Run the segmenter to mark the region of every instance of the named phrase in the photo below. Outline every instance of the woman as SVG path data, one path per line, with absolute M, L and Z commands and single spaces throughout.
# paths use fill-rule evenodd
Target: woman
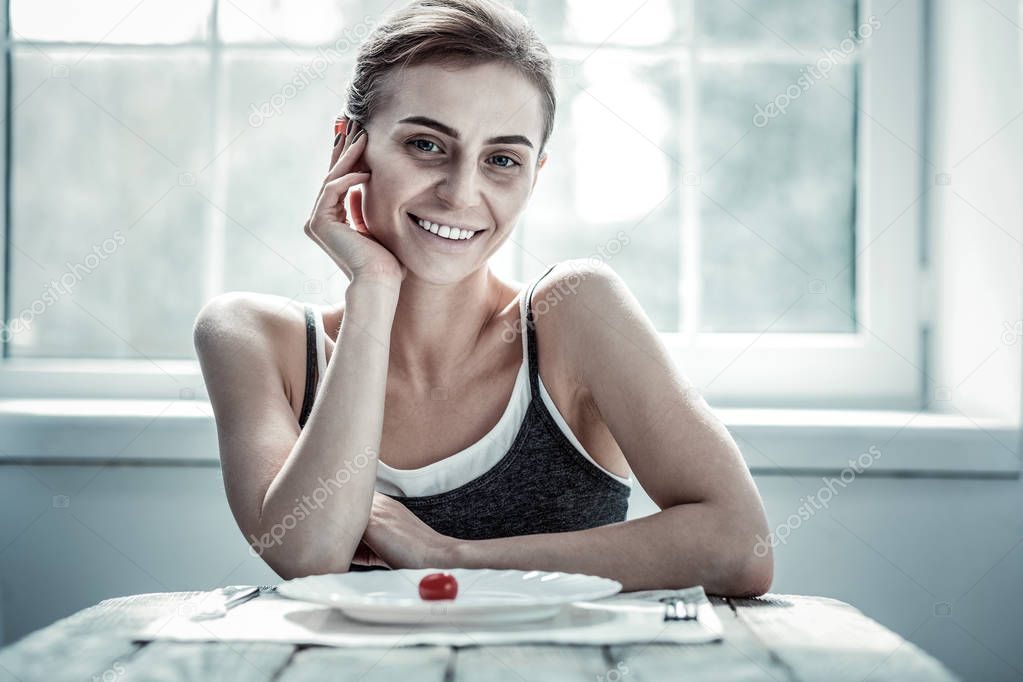
M 709 593 L 750 597 L 769 590 L 774 558 L 754 549 L 767 532 L 763 504 L 735 443 L 678 370 L 636 299 L 608 265 L 581 260 L 551 265 L 528 285 L 504 281 L 489 270 L 488 259 L 508 240 L 535 187 L 555 118 L 551 56 L 521 14 L 487 0 L 418 0 L 391 17 L 362 44 L 348 94 L 346 129 L 335 141 L 330 168 L 304 230 L 350 279 L 342 304 L 321 311 L 275 297 L 231 293 L 206 304 L 196 321 L 195 342 L 217 423 L 226 492 L 235 518 L 255 551 L 283 578 L 364 568 L 473 567 L 557 570 L 612 577 L 631 590 L 703 585 Z M 625 521 L 633 473 L 662 511 L 646 517 Z

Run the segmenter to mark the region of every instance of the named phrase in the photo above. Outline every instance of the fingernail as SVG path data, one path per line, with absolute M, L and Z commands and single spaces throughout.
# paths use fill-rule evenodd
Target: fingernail
M 361 128 L 352 139 L 352 144 L 355 144 L 360 138 L 364 136 L 366 132 L 366 128 Z
M 341 138 L 343 134 L 342 132 L 338 132 L 336 136 L 334 141 L 334 145 L 332 146 L 336 147 L 341 139 Z
M 352 119 L 348 118 L 346 122 L 345 132 L 346 136 L 351 130 L 353 123 Z

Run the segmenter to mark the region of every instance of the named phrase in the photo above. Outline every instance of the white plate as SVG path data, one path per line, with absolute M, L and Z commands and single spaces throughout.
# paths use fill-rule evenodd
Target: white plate
M 328 605 L 339 609 L 353 619 L 377 623 L 501 623 L 534 621 L 554 617 L 566 603 L 599 599 L 618 593 L 623 586 L 617 581 L 601 577 L 560 572 L 453 568 L 386 570 L 317 575 L 288 580 L 278 586 L 277 593 L 288 598 Z M 458 583 L 458 591 L 454 600 L 422 600 L 417 592 L 421 577 L 436 572 L 450 572 Z

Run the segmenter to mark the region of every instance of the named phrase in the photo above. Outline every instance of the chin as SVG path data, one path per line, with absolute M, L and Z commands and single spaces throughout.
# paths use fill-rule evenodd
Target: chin
M 413 278 L 425 283 L 437 285 L 446 285 L 455 284 L 463 281 L 485 264 L 465 261 L 443 263 L 434 259 L 425 259 L 412 256 L 407 260 L 402 261 L 407 267 L 406 281 Z

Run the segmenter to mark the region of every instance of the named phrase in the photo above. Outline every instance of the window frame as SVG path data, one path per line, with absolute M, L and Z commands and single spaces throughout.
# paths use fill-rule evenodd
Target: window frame
M 906 0 L 887 16 L 861 52 L 858 80 L 855 244 L 858 251 L 866 247 L 856 261 L 856 318 L 862 322 L 857 333 L 811 334 L 777 333 L 661 333 L 676 363 L 711 403 L 724 406 L 913 409 L 921 407 L 921 379 L 925 353 L 921 332 L 928 288 L 919 262 L 925 162 L 917 151 L 924 138 L 924 11 L 920 0 Z M 0 368 L 0 396 L 25 398 L 208 399 L 198 362 L 193 359 L 65 359 L 5 357 L 9 349 L 5 342 Z M 211 51 L 245 48 L 221 44 L 214 28 L 207 45 Z M 4 48 L 8 77 L 11 73 L 12 39 L 8 28 Z M 872 2 L 859 2 L 860 23 L 871 15 Z M 905 100 L 893 103 L 890 92 L 905 92 Z M 7 109 L 12 85 L 8 80 L 4 104 Z M 4 280 L 5 301 L 9 301 L 8 278 Z M 681 187 L 682 192 L 698 192 L 698 187 Z M 684 315 L 692 307 L 683 297 Z M 907 208 L 906 197 L 918 197 Z M 683 292 L 693 290 L 680 282 Z M 8 117 L 7 140 L 11 136 Z
M 899 11 L 880 17 L 882 24 L 859 51 L 856 106 L 856 170 L 855 249 L 860 252 L 856 262 L 856 333 L 662 333 L 662 338 L 679 365 L 711 404 L 734 407 L 917 409 L 923 405 L 922 383 L 925 349 L 922 344 L 923 294 L 927 292 L 925 273 L 920 269 L 923 174 L 927 163 L 917 150 L 923 146 L 925 129 L 923 108 L 925 16 L 920 1 L 899 3 Z M 872 2 L 860 2 L 859 24 L 866 23 L 873 12 Z M 894 103 L 891 92 L 906 94 Z M 700 188 L 686 188 L 694 196 Z M 908 207 L 906 197 L 917 197 Z

